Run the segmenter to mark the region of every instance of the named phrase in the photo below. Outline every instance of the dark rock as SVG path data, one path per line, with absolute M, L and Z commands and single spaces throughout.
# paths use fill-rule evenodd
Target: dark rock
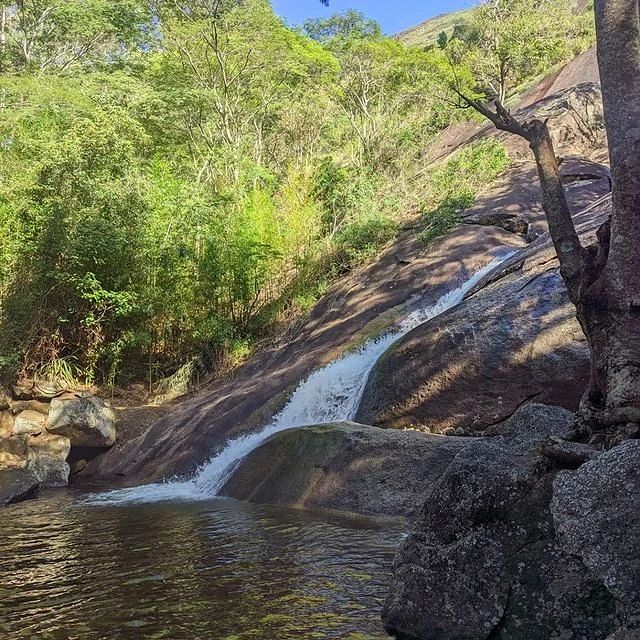
M 286 430 L 275 435 L 244 459 L 222 490 L 223 495 L 259 503 L 269 503 L 307 509 L 332 509 L 368 515 L 411 516 L 419 506 L 419 498 L 441 476 L 456 454 L 477 439 L 449 438 L 412 432 L 389 431 L 353 423 L 339 423 Z
M 574 442 L 560 441 L 562 442 L 551 442 L 541 446 L 541 453 L 549 460 L 560 468 L 577 469 L 583 464 L 597 457 L 601 452 L 586 444 Z
M 632 440 L 620 445 L 582 466 L 577 471 L 560 473 L 555 481 L 552 507 L 553 517 L 561 547 L 566 553 L 576 557 L 604 584 L 617 603 L 619 620 L 625 633 L 640 633 L 640 441 Z M 625 637 L 621 630 L 619 637 Z
M 502 228 L 512 233 L 526 235 L 529 229 L 529 221 L 523 216 L 502 211 L 483 212 L 473 213 L 465 215 L 463 221 L 467 224 L 473 224 L 494 226 Z
M 51 403 L 47 423 L 47 430 L 51 433 L 68 437 L 72 446 L 108 448 L 114 445 L 116 440 L 116 416 L 112 409 L 96 396 L 82 398 L 64 399 L 53 399 Z
M 35 470 L 35 454 L 20 437 L 14 436 L 9 438 L 0 438 L 0 505 L 16 502 L 32 496 L 37 492 L 40 486 L 40 479 Z
M 75 461 L 70 464 L 70 469 L 71 475 L 77 475 L 81 473 L 87 468 L 88 461 L 83 458 Z
M 511 451 L 519 453 L 527 453 L 537 446 L 551 438 L 565 439 L 571 435 L 576 416 L 571 412 L 558 406 L 551 406 L 538 403 L 527 403 L 521 407 L 507 420 L 487 430 L 487 435 L 500 436 Z
M 383 614 L 387 629 L 401 638 L 427 640 L 537 640 L 551 638 L 579 638 L 583 640 L 603 640 L 614 631 L 615 608 L 613 598 L 579 561 L 564 553 L 556 544 L 550 506 L 554 474 L 538 475 L 535 450 L 547 436 L 563 434 L 567 426 L 561 419 L 556 429 L 549 429 L 548 416 L 542 408 L 529 408 L 523 413 L 529 417 L 513 422 L 529 427 L 536 411 L 541 411 L 543 428 L 527 428 L 518 441 L 518 431 L 508 430 L 507 434 L 491 440 L 478 441 L 462 450 L 430 491 L 414 529 L 401 548 L 394 563 L 393 581 Z
M 45 432 L 38 435 L 30 436 L 27 441 L 28 446 L 32 449 L 35 454 L 34 470 L 43 487 L 58 487 L 67 485 L 70 471 L 67 461 L 71 447 L 70 440 L 63 436 L 53 435 Z

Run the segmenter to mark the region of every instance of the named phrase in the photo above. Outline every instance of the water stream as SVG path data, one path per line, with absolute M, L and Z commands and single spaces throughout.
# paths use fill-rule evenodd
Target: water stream
M 460 286 L 444 295 L 435 304 L 414 310 L 395 328 L 369 341 L 356 351 L 347 354 L 312 374 L 298 386 L 283 409 L 262 430 L 231 439 L 219 453 L 201 467 L 193 479 L 160 483 L 96 494 L 88 500 L 94 504 L 125 504 L 134 502 L 183 501 L 207 500 L 218 493 L 241 461 L 267 439 L 277 433 L 290 428 L 350 420 L 356 415 L 368 378 L 375 364 L 389 347 L 413 329 L 459 304 L 470 289 L 512 253 L 494 260 L 478 271 Z

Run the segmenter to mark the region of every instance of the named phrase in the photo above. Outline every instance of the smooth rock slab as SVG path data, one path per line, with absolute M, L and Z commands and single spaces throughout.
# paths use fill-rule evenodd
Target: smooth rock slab
M 108 448 L 114 445 L 116 441 L 116 417 L 114 411 L 101 400 L 94 396 L 88 397 L 64 399 L 54 398 L 51 402 L 47 423 L 47 430 L 51 433 L 69 438 L 72 446 L 103 448 Z
M 430 435 L 408 431 L 390 431 L 350 422 L 291 429 L 277 434 L 245 458 L 222 490 L 223 495 L 253 502 L 277 504 L 306 509 L 331 509 L 367 515 L 411 516 L 420 505 L 420 497 L 442 474 L 458 452 L 478 440 Z

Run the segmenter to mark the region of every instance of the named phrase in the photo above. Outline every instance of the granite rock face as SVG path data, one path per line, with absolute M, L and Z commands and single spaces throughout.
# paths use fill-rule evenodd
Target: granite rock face
M 554 483 L 554 493 L 551 508 L 560 546 L 566 553 L 576 557 L 598 578 L 615 599 L 622 632 L 640 634 L 640 441 L 632 440 L 623 443 L 580 467 L 577 471 L 560 473 Z
M 392 516 L 413 516 L 420 505 L 420 498 L 440 477 L 457 454 L 475 440 L 467 438 L 451 438 L 408 431 L 404 432 L 391 431 L 348 422 L 291 429 L 277 434 L 266 441 L 242 461 L 222 490 L 223 495 L 253 502 L 277 504 L 306 509 L 331 509 L 367 515 Z
M 551 509 L 556 473 L 540 465 L 539 448 L 551 439 L 564 437 L 570 424 L 570 414 L 562 409 L 534 405 L 523 408 L 512 417 L 495 437 L 472 444 L 459 453 L 437 483 L 427 492 L 424 506 L 412 532 L 399 551 L 394 565 L 393 580 L 383 614 L 386 628 L 398 638 L 429 640 L 539 640 L 543 638 L 579 638 L 583 640 L 604 640 L 617 629 L 615 603 L 617 598 L 588 566 L 566 550 L 557 535 Z M 598 464 L 600 457 L 588 464 Z

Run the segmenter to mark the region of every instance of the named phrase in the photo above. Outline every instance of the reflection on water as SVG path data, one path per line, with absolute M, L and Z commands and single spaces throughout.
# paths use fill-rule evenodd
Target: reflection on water
M 9 640 L 27 638 L 70 640 L 161 638 L 172 640 L 270 640 L 340 638 L 355 640 L 386 639 L 379 621 L 380 606 L 386 590 L 392 558 L 402 534 L 401 525 L 373 523 L 249 505 L 221 499 L 207 503 L 135 505 L 128 507 L 83 507 L 69 492 L 9 507 L 0 511 L 0 639 Z

